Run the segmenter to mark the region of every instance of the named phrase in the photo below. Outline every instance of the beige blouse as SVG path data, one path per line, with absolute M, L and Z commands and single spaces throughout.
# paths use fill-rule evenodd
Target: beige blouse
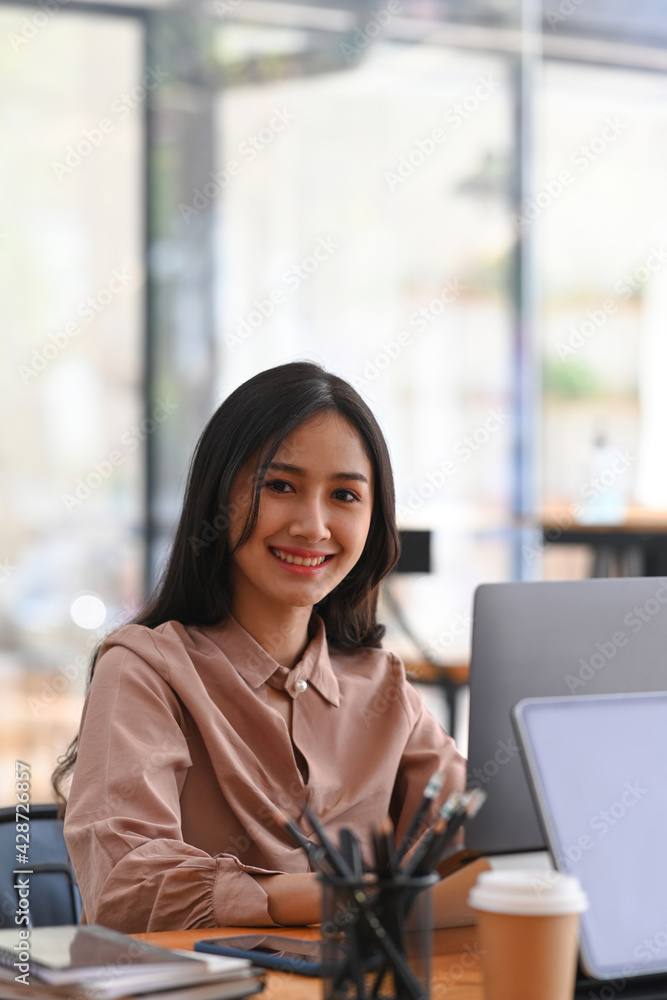
M 286 672 L 233 618 L 214 628 L 186 627 L 172 620 L 154 629 L 131 624 L 112 632 L 103 645 L 83 711 L 79 749 L 65 821 L 65 835 L 83 898 L 85 920 L 129 932 L 231 925 L 272 925 L 265 892 L 251 873 L 296 873 L 310 870 L 307 858 L 275 821 L 275 808 L 300 821 L 307 835 L 313 832 L 301 813 L 304 801 L 320 816 L 332 837 L 344 826 L 356 831 L 367 859 L 371 857 L 369 830 L 389 813 L 401 838 L 431 775 L 440 765 L 448 770 L 447 791 L 465 786 L 465 766 L 451 739 L 427 711 L 396 656 L 380 649 L 329 650 L 322 621 L 315 616 L 315 633 L 298 665 Z M 292 699 L 292 741 L 283 717 L 267 700 L 267 682 L 277 671 Z M 299 753 L 300 771 L 291 740 Z

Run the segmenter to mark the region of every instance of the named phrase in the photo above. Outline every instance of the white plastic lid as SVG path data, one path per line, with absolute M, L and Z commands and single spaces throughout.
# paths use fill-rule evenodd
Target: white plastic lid
M 481 872 L 468 897 L 469 906 L 479 910 L 518 915 L 557 915 L 582 912 L 588 908 L 588 899 L 576 876 L 551 871 L 506 869 Z

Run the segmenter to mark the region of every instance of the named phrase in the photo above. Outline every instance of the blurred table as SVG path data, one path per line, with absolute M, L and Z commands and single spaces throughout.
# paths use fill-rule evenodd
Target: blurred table
M 480 959 L 481 953 L 476 927 L 458 927 L 434 932 L 434 955 L 432 965 L 431 994 L 433 1000 L 484 1000 Z M 322 982 L 318 979 L 293 975 L 289 973 L 267 971 L 266 989 L 259 997 L 269 997 L 273 1000 L 322 1000 Z M 257 928 L 241 927 L 159 932 L 133 935 L 138 938 L 166 948 L 178 948 L 192 950 L 195 941 L 205 938 L 240 935 L 256 932 Z M 274 933 L 312 940 L 320 938 L 318 928 L 293 927 L 288 928 L 262 929 L 261 933 Z
M 589 545 L 594 551 L 593 577 L 623 576 L 667 576 L 667 510 L 649 510 L 639 507 L 628 507 L 624 520 L 620 523 L 612 525 L 589 525 L 577 523 L 570 505 L 552 505 L 544 508 L 541 526 L 543 545 Z

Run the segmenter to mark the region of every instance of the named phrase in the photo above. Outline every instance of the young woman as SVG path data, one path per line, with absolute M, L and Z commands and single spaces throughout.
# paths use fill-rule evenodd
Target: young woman
M 305 856 L 281 827 L 276 808 L 311 830 L 301 813 L 306 801 L 335 838 L 341 826 L 353 829 L 370 859 L 369 832 L 389 814 L 401 838 L 430 777 L 440 767 L 447 771 L 446 791 L 464 786 L 464 766 L 450 738 L 426 711 L 398 659 L 379 645 L 385 629 L 376 622 L 377 588 L 398 557 L 392 474 L 386 445 L 370 409 L 345 381 L 308 362 L 283 365 L 255 376 L 231 394 L 210 420 L 196 449 L 172 553 L 155 597 L 135 622 L 110 633 L 99 651 L 84 708 L 80 732 L 54 777 L 56 785 L 74 768 L 64 830 L 83 899 L 85 919 L 129 932 L 209 926 L 307 923 L 319 920 L 319 886 Z

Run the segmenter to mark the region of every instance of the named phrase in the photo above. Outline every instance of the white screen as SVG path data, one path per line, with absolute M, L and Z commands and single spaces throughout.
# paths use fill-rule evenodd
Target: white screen
M 589 898 L 590 909 L 582 916 L 582 952 L 587 972 L 599 978 L 648 974 L 667 970 L 667 693 L 526 702 L 520 715 L 527 758 L 540 799 L 550 845 L 559 869 L 577 875 Z

